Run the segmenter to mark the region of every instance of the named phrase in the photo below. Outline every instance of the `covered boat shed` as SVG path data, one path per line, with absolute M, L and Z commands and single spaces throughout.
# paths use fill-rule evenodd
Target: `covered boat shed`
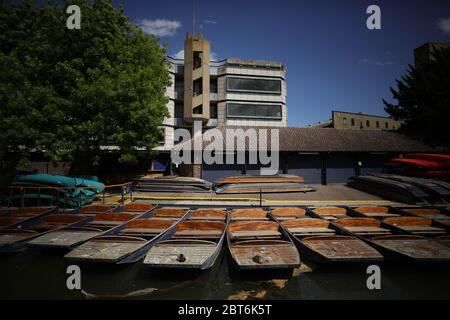
M 346 183 L 349 177 L 371 173 L 382 173 L 383 164 L 390 158 L 406 153 L 419 153 L 436 152 L 435 149 L 421 142 L 407 137 L 399 133 L 390 131 L 370 131 L 324 128 L 298 128 L 292 127 L 272 128 L 252 127 L 256 131 L 259 139 L 260 129 L 267 129 L 268 135 L 268 147 L 270 151 L 271 129 L 277 129 L 279 137 L 279 173 L 296 175 L 304 177 L 307 184 L 321 184 Z M 246 164 L 215 164 L 209 165 L 205 163 L 200 164 L 182 165 L 180 171 L 181 175 L 198 177 L 211 182 L 223 177 L 246 174 L 259 174 L 262 166 L 259 162 L 255 164 L 248 164 L 248 154 L 258 150 L 262 147 L 245 140 Z M 192 143 L 192 147 L 202 145 L 204 149 L 208 144 L 205 140 L 209 131 L 203 133 L 202 144 L 194 141 L 200 137 L 182 143 Z M 237 127 L 219 127 L 225 139 L 224 143 L 229 142 L 226 133 L 226 128 L 235 129 Z M 238 144 L 234 142 L 235 153 L 238 149 Z M 242 127 L 244 131 L 251 127 Z

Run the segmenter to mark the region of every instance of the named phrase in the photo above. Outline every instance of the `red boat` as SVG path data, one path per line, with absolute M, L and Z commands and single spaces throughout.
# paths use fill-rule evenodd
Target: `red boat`
M 407 158 L 427 160 L 441 162 L 446 164 L 446 166 L 450 166 L 450 155 L 442 154 L 409 154 L 405 157 Z

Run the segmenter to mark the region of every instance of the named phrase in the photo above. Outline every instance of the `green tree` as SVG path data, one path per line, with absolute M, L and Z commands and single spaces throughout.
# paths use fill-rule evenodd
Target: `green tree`
M 150 150 L 156 146 L 163 136 L 159 128 L 167 114 L 165 88 L 171 84 L 165 48 L 160 46 L 156 37 L 146 35 L 136 26 L 130 23 L 121 8 L 115 8 L 109 0 L 77 0 L 76 4 L 81 8 L 81 30 L 70 30 L 66 28 L 67 13 L 66 8 L 71 2 L 57 3 L 52 1 L 47 4 L 36 5 L 33 1 L 25 1 L 17 5 L 5 0 L 0 1 L 0 170 L 9 170 L 20 163 L 26 163 L 33 153 L 43 153 L 52 161 L 71 161 L 75 164 L 88 163 L 92 165 L 98 164 L 102 154 L 103 146 L 117 146 L 120 163 L 136 163 L 138 149 Z
M 402 131 L 407 134 L 422 139 L 428 143 L 445 147 L 450 147 L 450 136 L 448 132 L 448 128 L 450 123 L 450 49 L 439 49 L 434 51 L 432 59 L 428 62 L 424 62 L 415 67 L 411 66 L 406 74 L 400 80 L 396 80 L 398 89 L 390 88 L 393 96 L 397 103 L 393 104 L 383 100 L 386 112 L 398 120 L 402 121 Z

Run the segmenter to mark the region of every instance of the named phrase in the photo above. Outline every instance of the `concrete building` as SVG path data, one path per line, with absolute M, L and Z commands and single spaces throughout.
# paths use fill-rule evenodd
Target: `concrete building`
M 385 131 L 387 130 L 392 131 L 396 131 L 401 127 L 401 123 L 389 117 L 385 117 L 365 114 L 363 113 L 356 113 L 337 111 L 332 111 L 332 118 L 329 120 L 320 122 L 306 126 L 309 128 L 330 128 L 339 129 L 362 130 L 368 130 L 372 131 L 374 130 Z
M 433 58 L 433 52 L 437 49 L 441 49 L 450 48 L 450 43 L 444 43 L 428 42 L 414 50 L 414 62 L 416 67 L 420 65 L 422 63 L 426 63 L 430 62 Z
M 193 120 L 202 120 L 204 129 L 220 126 L 247 126 L 286 127 L 287 119 L 285 68 L 281 62 L 254 60 L 247 60 L 231 58 L 218 61 L 210 61 L 210 43 L 201 35 L 193 35 L 188 33 L 185 40 L 184 59 L 177 59 L 168 57 L 172 82 L 171 86 L 167 88 L 166 93 L 170 100 L 167 106 L 171 116 L 163 122 L 165 134 L 164 140 L 156 150 L 163 151 L 169 151 L 173 149 L 174 143 L 174 129 L 179 128 L 191 129 Z

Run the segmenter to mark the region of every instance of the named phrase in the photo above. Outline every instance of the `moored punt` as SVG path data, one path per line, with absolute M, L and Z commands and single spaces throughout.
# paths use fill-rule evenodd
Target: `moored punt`
M 300 239 L 305 237 L 316 236 L 329 236 L 335 234 L 335 230 L 330 228 L 330 222 L 326 220 L 317 218 L 306 218 L 302 219 L 298 219 L 281 221 L 281 225 L 288 230 L 291 235 Z
M 280 221 L 285 220 L 305 218 L 306 214 L 306 210 L 302 208 L 296 207 L 281 207 L 279 208 L 272 208 L 270 212 L 272 216 L 276 219 Z
M 103 213 L 112 212 L 118 208 L 118 206 L 116 205 L 102 204 L 93 204 L 95 205 L 90 205 L 81 207 L 80 209 L 80 213 L 82 214 L 91 215 L 95 215 L 101 213 Z
M 121 207 L 122 211 L 127 212 L 132 212 L 143 213 L 148 211 L 154 208 L 155 206 L 156 205 L 139 203 L 132 202 L 124 205 Z
M 37 219 L 41 217 L 49 214 L 55 212 L 56 207 L 27 207 L 21 208 L 15 207 L 11 207 L 6 209 L 0 217 L 0 229 L 5 228 L 12 228 L 17 225 L 31 220 Z
M 227 177 L 219 179 L 215 181 L 215 185 L 232 184 L 260 183 L 304 183 L 304 179 L 301 177 L 293 175 L 288 175 L 266 176 L 253 176 L 249 175 L 247 176 L 243 176 Z
M 434 226 L 433 220 L 425 218 L 409 216 L 407 217 L 399 217 L 387 218 L 383 220 L 383 225 L 391 229 L 400 233 L 414 235 L 429 236 L 433 237 L 434 236 L 446 235 L 445 229 L 438 227 Z
M 343 236 L 337 235 L 335 236 L 314 236 L 301 239 L 296 238 L 296 243 L 303 257 L 312 262 L 318 264 L 331 264 L 342 263 L 363 264 L 381 262 L 385 258 L 376 250 L 359 238 L 352 236 Z
M 41 235 L 43 235 L 53 230 L 57 230 L 69 226 L 75 227 L 84 223 L 89 217 L 77 214 L 52 214 L 54 215 L 49 215 L 19 223 L 12 228 L 4 229 L 0 230 L 0 252 L 15 252 L 25 248 L 27 242 Z
M 439 243 L 448 247 L 450 247 L 450 235 L 446 235 L 448 236 L 443 236 L 435 238 L 433 240 Z
M 450 219 L 450 216 L 448 216 L 442 213 L 440 209 L 434 208 L 402 208 L 404 209 L 400 209 L 400 211 L 406 213 L 404 214 L 420 217 L 427 218 L 433 220 L 446 220 Z
M 187 210 L 180 210 L 184 213 L 178 218 L 170 217 L 155 217 L 156 210 L 150 210 L 137 216 L 131 213 L 121 213 L 123 212 L 103 214 L 105 216 L 128 216 L 128 220 L 122 219 L 123 222 L 77 247 L 64 256 L 65 258 L 83 262 L 108 263 L 122 264 L 127 263 L 133 263 L 141 259 L 152 245 L 158 241 L 164 239 L 165 233 L 175 226 L 178 221 L 184 219 L 188 212 Z
M 348 212 L 349 214 L 348 209 L 341 207 L 319 207 L 321 208 L 317 208 L 311 209 L 311 215 L 315 217 L 322 218 L 328 220 L 334 220 L 349 217 Z
M 225 222 L 227 218 L 227 211 L 224 209 L 210 209 L 206 208 L 208 209 L 199 209 L 192 211 L 191 216 L 190 214 L 189 220 L 215 220 Z
M 159 241 L 149 250 L 144 260 L 144 264 L 150 267 L 157 268 L 191 269 L 204 270 L 212 267 L 216 261 L 223 245 L 226 229 L 229 220 L 226 216 L 226 223 L 221 221 L 202 220 L 193 220 L 183 221 L 177 224 L 174 229 L 167 235 L 166 239 Z
M 262 209 L 236 209 L 232 211 L 231 215 L 231 219 L 232 221 L 253 220 L 269 220 L 268 212 Z
M 386 236 L 381 236 L 375 237 L 370 240 L 370 243 L 387 257 L 392 259 L 419 262 L 450 262 L 450 247 L 446 246 L 438 241 L 420 236 L 412 235 L 390 235 Z
M 122 212 L 100 213 L 96 215 L 89 215 L 90 219 L 86 220 L 84 224 L 79 225 L 76 227 L 69 227 L 50 232 L 44 235 L 38 237 L 29 242 L 28 245 L 34 247 L 54 248 L 65 249 L 71 249 L 95 237 L 102 235 L 107 235 L 113 231 L 117 226 L 121 224 L 145 213 L 146 212 L 135 212 L 137 211 L 128 212 L 120 211 Z M 151 208 L 146 211 L 151 211 Z
M 393 217 L 400 216 L 400 214 L 393 211 L 390 207 L 382 206 L 362 206 L 364 207 L 359 207 L 351 208 L 355 213 L 355 215 L 363 217 L 380 219 L 389 217 Z
M 163 219 L 168 219 L 177 220 L 184 216 L 188 211 L 188 209 L 186 208 L 165 207 L 164 207 L 162 208 L 156 208 L 153 213 L 153 217 L 157 217 Z
M 392 234 L 391 230 L 382 227 L 382 221 L 372 218 L 344 218 L 342 219 L 335 220 L 331 223 L 344 233 L 349 235 L 353 235 L 366 238 L 370 238 L 375 236 L 388 235 Z
M 275 221 L 236 221 L 229 224 L 227 232 L 227 236 L 228 248 L 233 262 L 236 267 L 243 270 L 280 269 L 291 269 L 300 266 L 300 259 L 299 254 L 294 244 L 285 230 Z

